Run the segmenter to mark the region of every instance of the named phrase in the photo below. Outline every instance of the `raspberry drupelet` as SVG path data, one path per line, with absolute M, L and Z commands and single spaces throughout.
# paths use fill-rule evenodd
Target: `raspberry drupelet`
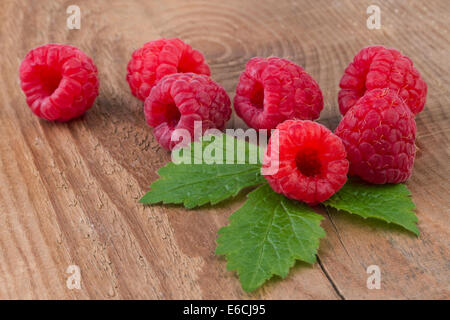
M 132 94 L 141 100 L 145 100 L 149 94 L 153 86 L 166 75 L 176 73 L 195 73 L 199 74 L 210 75 L 210 68 L 206 63 L 203 54 L 193 48 L 179 39 L 173 38 L 171 39 L 161 39 L 145 43 L 143 47 L 133 52 L 132 57 L 127 66 L 127 74 L 126 78 L 131 90 Z
M 92 106 L 95 100 L 98 95 L 99 85 L 97 74 L 97 69 L 91 58 L 80 50 L 72 46 L 59 44 L 48 44 L 36 48 L 30 51 L 26 56 L 22 62 L 19 70 L 21 87 L 26 96 L 27 103 L 31 110 L 39 117 L 48 120 L 66 121 L 80 116 Z
M 202 126 L 202 134 L 208 129 L 216 128 L 220 130 L 224 129 L 227 121 L 230 119 L 231 113 L 230 100 L 225 90 L 218 84 L 205 75 L 201 75 L 190 73 L 176 73 L 164 77 L 154 86 L 146 100 L 144 110 L 147 123 L 154 128 L 153 133 L 157 141 L 165 148 L 171 150 L 179 144 L 177 140 L 172 141 L 172 134 L 178 129 L 186 129 L 190 134 L 191 141 L 193 141 L 194 131 L 194 121 L 200 121 Z
M 427 86 L 419 72 L 413 65 L 411 59 L 401 54 L 398 50 L 386 48 L 382 46 L 372 46 L 363 49 L 355 56 L 353 60 L 345 70 L 339 84 L 341 89 L 338 96 L 340 112 L 343 116 L 367 91 L 378 88 L 389 88 L 396 91 L 400 98 L 404 100 L 406 104 L 415 115 L 422 111 L 426 102 Z
M 287 120 L 277 126 L 271 137 L 264 157 L 262 173 L 275 192 L 283 194 L 289 198 L 304 201 L 312 206 L 328 199 L 342 187 L 346 181 L 349 164 L 346 158 L 346 153 L 342 140 L 324 126 L 316 122 L 305 120 Z
M 346 114 L 339 124 L 335 132 L 344 142 L 350 164 L 350 174 L 359 176 L 364 180 L 374 184 L 397 183 L 403 182 L 411 176 L 415 155 L 415 145 L 416 127 L 414 116 L 406 104 L 397 94 L 397 90 L 386 89 L 375 89 L 365 94 Z
M 299 66 L 288 60 L 276 57 L 262 58 L 256 57 L 249 60 L 244 71 L 241 75 L 236 90 L 236 94 L 234 100 L 234 105 L 237 115 L 243 119 L 247 125 L 255 129 L 273 129 L 280 123 L 289 119 L 294 119 L 313 120 L 318 118 L 323 107 L 323 98 L 321 90 L 315 80 Z

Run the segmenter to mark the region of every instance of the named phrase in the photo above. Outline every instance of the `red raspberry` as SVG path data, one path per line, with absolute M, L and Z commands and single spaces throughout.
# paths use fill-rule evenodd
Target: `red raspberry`
M 132 57 L 128 64 L 127 69 L 128 73 L 126 78 L 128 82 L 133 95 L 144 101 L 149 94 L 153 86 L 162 78 L 166 75 L 176 73 L 188 73 L 188 72 L 200 74 L 210 75 L 210 70 L 204 59 L 204 55 L 179 39 L 174 38 L 172 39 L 161 39 L 147 43 L 141 48 L 133 52 Z
M 30 51 L 26 56 L 22 62 L 19 70 L 21 87 L 26 96 L 26 100 L 28 105 L 37 116 L 48 120 L 66 121 L 81 115 L 92 106 L 98 94 L 98 90 L 99 84 L 97 76 L 97 69 L 91 58 L 80 50 L 72 46 L 57 44 L 48 44 L 36 48 Z
M 251 127 L 257 129 L 273 129 L 280 123 L 288 119 L 299 119 L 312 120 L 318 118 L 323 107 L 323 99 L 321 91 L 315 80 L 300 67 L 288 60 L 276 57 L 264 58 L 254 57 L 247 63 L 245 71 L 241 74 L 239 82 L 236 89 L 236 95 L 234 99 L 234 105 L 237 115 L 242 118 Z
M 349 166 L 344 146 L 341 140 L 327 128 L 317 122 L 297 120 L 288 120 L 278 125 L 271 137 L 263 161 L 263 174 L 275 192 L 283 194 L 290 198 L 303 201 L 311 205 L 327 200 L 343 186 L 347 179 L 347 174 Z M 278 169 L 275 173 L 265 174 L 265 170 L 278 164 Z
M 230 119 L 231 113 L 230 100 L 225 90 L 218 84 L 205 75 L 200 75 L 192 73 L 176 73 L 164 77 L 154 86 L 145 102 L 145 114 L 147 122 L 153 128 L 153 133 L 157 141 L 165 148 L 171 150 L 178 144 L 178 141 L 171 141 L 171 136 L 175 129 L 187 129 L 190 133 L 192 142 L 194 133 L 194 121 L 201 121 L 203 132 L 212 128 L 224 129 L 226 122 Z
M 416 126 L 413 115 L 403 100 L 399 98 L 395 90 L 386 89 L 375 89 L 366 93 L 346 114 L 338 126 L 335 132 L 344 142 L 350 163 L 350 175 L 356 175 L 369 182 L 378 184 L 391 183 L 399 183 L 408 179 L 411 175 L 415 156 L 415 144 Z
M 402 55 L 398 50 L 386 48 L 382 46 L 373 46 L 362 49 L 355 57 L 346 69 L 344 74 L 340 81 L 339 106 L 341 114 L 344 115 L 357 101 L 367 91 L 377 88 L 388 88 L 395 89 L 400 97 L 404 100 L 414 114 L 417 114 L 423 110 L 426 100 L 427 86 L 414 66 L 412 61 L 407 57 Z

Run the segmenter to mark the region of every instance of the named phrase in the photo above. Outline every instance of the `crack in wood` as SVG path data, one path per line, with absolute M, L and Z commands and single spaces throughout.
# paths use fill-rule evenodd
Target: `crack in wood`
M 333 289 L 338 296 L 341 300 L 346 300 L 345 296 L 343 294 L 335 282 L 331 277 L 327 271 L 322 263 L 322 262 L 318 255 L 317 257 L 317 261 L 321 269 L 321 270 L 327 279 L 330 283 Z

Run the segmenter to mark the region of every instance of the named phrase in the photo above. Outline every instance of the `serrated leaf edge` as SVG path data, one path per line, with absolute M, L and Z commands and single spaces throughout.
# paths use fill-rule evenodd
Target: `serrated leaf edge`
M 282 279 L 286 278 L 289 274 L 291 269 L 297 261 L 301 261 L 312 265 L 317 261 L 317 256 L 320 245 L 320 239 L 325 238 L 326 234 L 325 230 L 321 227 L 321 223 L 324 217 L 316 213 L 311 209 L 314 214 L 318 216 L 314 218 L 316 218 L 322 234 L 312 241 L 317 242 L 315 246 L 314 252 L 314 256 L 313 260 L 309 261 L 303 258 L 296 254 L 292 254 L 292 261 L 286 269 L 285 275 L 271 269 L 269 275 L 263 278 L 260 283 L 251 287 L 247 287 L 240 281 L 242 287 L 244 291 L 251 292 L 261 287 L 265 283 L 272 278 L 277 276 Z M 231 252 L 223 253 L 218 252 L 219 250 L 221 234 L 230 226 L 233 220 L 233 216 L 236 212 L 242 208 L 242 206 L 234 212 L 229 218 L 229 224 L 223 227 L 218 230 L 218 236 L 216 240 L 217 246 L 215 252 L 216 255 L 221 255 L 225 256 L 227 261 L 226 266 L 226 270 L 236 272 L 239 278 L 241 278 L 241 272 L 236 268 L 231 265 L 228 261 L 228 256 L 237 250 Z M 291 219 L 287 209 L 282 203 L 279 205 L 283 207 L 283 211 L 289 216 L 289 220 L 291 221 Z M 256 191 L 263 186 L 259 186 L 258 189 L 251 192 L 247 195 L 247 201 L 251 194 Z M 298 205 L 307 205 L 298 201 Z M 286 198 L 288 201 L 296 201 Z M 266 239 L 268 233 L 267 231 L 265 238 Z M 268 230 L 272 225 L 270 223 Z

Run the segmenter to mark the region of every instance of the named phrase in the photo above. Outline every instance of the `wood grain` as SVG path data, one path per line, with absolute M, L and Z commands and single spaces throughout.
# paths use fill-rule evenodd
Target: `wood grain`
M 1 55 L 0 92 L 0 289 L 1 299 L 177 299 L 250 298 L 279 299 L 450 299 L 449 191 L 450 159 L 449 24 L 450 10 L 447 1 L 349 1 L 272 1 L 268 0 L 224 1 L 118 1 L 48 1 L 2 0 L 0 4 L 0 51 Z M 232 98 L 239 75 L 249 57 L 273 55 L 288 58 L 301 65 L 319 82 L 324 94 L 326 104 L 319 121 L 334 129 L 340 119 L 337 106 L 338 81 L 344 69 L 357 51 L 366 45 L 381 44 L 397 48 L 412 58 L 430 88 L 425 111 L 417 116 L 418 136 L 418 152 L 413 177 L 407 182 L 416 204 L 421 235 L 418 239 L 397 228 L 333 211 L 322 211 L 327 238 L 322 240 L 317 263 L 312 268 L 299 262 L 285 280 L 275 279 L 253 294 L 244 293 L 234 273 L 226 271 L 225 260 L 214 255 L 216 231 L 227 223 L 227 217 L 244 203 L 244 195 L 213 208 L 209 207 L 188 211 L 176 206 L 142 206 L 136 202 L 157 177 L 156 171 L 170 159 L 169 154 L 158 146 L 144 120 L 141 103 L 130 94 L 125 78 L 126 66 L 132 51 L 147 41 L 162 37 L 179 37 L 203 52 L 212 68 L 212 77 L 223 85 Z M 98 67 L 101 86 L 100 94 L 93 108 L 82 118 L 66 123 L 52 123 L 37 119 L 27 107 L 18 82 L 18 68 L 21 60 L 31 48 L 49 42 L 68 43 L 80 48 L 93 58 Z M 80 5 L 82 15 L 81 30 L 66 29 L 66 7 L 71 4 Z M 380 266 L 382 274 L 382 289 L 368 291 L 366 268 L 373 264 Z M 371 4 L 380 5 L 382 29 L 368 31 L 366 8 Z M 73 264 L 81 268 L 82 290 L 68 290 L 66 268 Z M 228 127 L 243 127 L 243 122 L 234 116 Z

